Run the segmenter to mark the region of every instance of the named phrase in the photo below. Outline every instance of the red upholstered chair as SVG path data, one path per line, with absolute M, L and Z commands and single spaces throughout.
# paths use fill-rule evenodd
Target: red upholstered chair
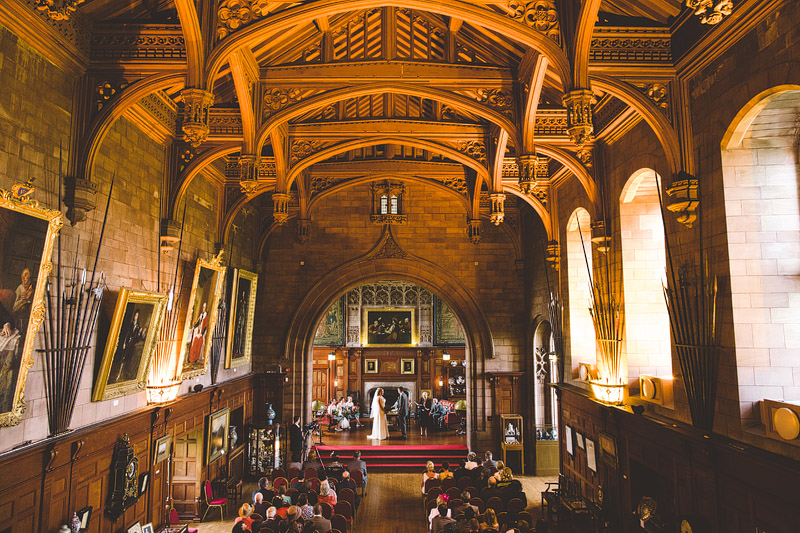
M 449 478 L 442 481 L 441 482 L 441 486 L 443 491 L 447 492 L 450 488 L 456 487 L 457 489 L 457 483 L 454 478 Z
M 288 478 L 289 480 L 289 485 L 291 486 L 299 482 L 299 479 L 296 474 L 295 476 Z
M 485 511 L 486 506 L 483 501 L 482 498 L 478 497 L 474 497 L 472 498 L 471 498 L 469 503 L 472 505 L 477 506 L 479 511 L 479 514 L 483 514 Z
M 271 477 L 273 480 L 279 477 L 286 477 L 286 472 L 281 468 L 274 468 L 271 474 Z
M 289 486 L 288 481 L 285 477 L 278 477 L 273 479 L 273 489 L 276 494 L 277 494 L 281 486 L 285 486 L 288 490 Z
M 299 491 L 296 489 L 289 489 L 287 490 L 287 494 L 291 499 L 293 504 L 296 504 L 299 496 Z
M 329 477 L 328 480 L 327 478 L 329 486 L 333 489 L 336 490 L 337 483 L 336 479 Z
M 334 516 L 339 515 L 343 516 L 347 520 L 348 529 L 352 529 L 353 517 L 353 508 L 349 502 L 345 501 L 338 501 L 334 507 Z
M 431 478 L 426 481 L 424 487 L 424 493 L 427 494 L 429 490 L 435 487 L 441 487 L 441 481 L 435 478 Z
M 350 473 L 351 481 L 359 488 L 361 488 L 361 492 L 362 498 L 365 494 L 366 490 L 366 481 L 363 476 L 362 470 L 351 470 Z
M 313 490 L 318 492 L 321 481 L 316 477 L 312 477 L 314 478 L 307 478 L 309 481 Z
M 458 498 L 460 498 L 461 494 L 462 491 L 457 487 L 450 487 L 450 488 L 446 490 L 446 492 L 447 496 L 451 499 Z
M 462 491 L 468 487 L 472 484 L 472 480 L 471 478 L 467 476 L 462 476 L 457 482 L 457 484 L 458 488 L 462 490 Z
M 288 473 L 287 478 L 290 479 L 294 478 L 299 477 L 300 468 L 294 467 L 293 467 L 288 470 Z
M 325 518 L 330 520 L 333 515 L 333 507 L 329 504 L 326 502 L 321 502 L 320 504 L 322 511 L 322 516 Z
M 211 483 L 207 481 L 203 481 L 203 493 L 207 506 L 207 508 L 200 522 L 202 522 L 211 508 L 215 507 L 219 508 L 221 514 L 221 518 L 224 522 L 224 507 L 228 501 L 227 497 L 222 498 L 218 498 L 214 496 Z
M 180 523 L 180 520 L 176 509 L 171 509 L 169 513 L 169 525 L 176 525 Z M 198 533 L 198 529 L 189 527 L 187 530 L 188 533 Z
M 349 502 L 353 511 L 353 518 L 355 518 L 355 494 L 352 490 L 348 488 L 343 488 L 345 489 L 341 489 L 337 495 L 338 501 L 344 501 Z
M 331 521 L 332 528 L 337 529 L 343 532 L 343 533 L 348 531 L 348 523 L 345 517 L 341 515 L 336 514 L 330 519 Z
M 312 479 L 310 478 L 318 479 L 318 473 L 316 469 L 314 468 L 307 468 L 304 473 L 305 479 Z
M 504 505 L 502 501 L 499 497 L 491 497 L 486 503 L 486 507 L 494 510 L 496 514 L 498 514 L 504 511 Z
M 512 513 L 519 513 L 525 510 L 525 506 L 522 500 L 518 498 L 514 498 L 509 501 L 507 508 L 507 512 Z

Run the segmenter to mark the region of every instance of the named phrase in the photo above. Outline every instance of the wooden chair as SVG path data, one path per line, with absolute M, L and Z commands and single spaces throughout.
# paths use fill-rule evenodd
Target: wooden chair
M 366 490 L 366 481 L 361 470 L 355 469 L 350 471 L 350 475 L 351 481 L 358 487 L 356 488 L 361 488 L 361 493 L 362 497 L 365 496 Z
M 274 468 L 271 474 L 271 477 L 273 480 L 278 477 L 286 477 L 286 472 L 281 468 Z
M 308 479 L 313 478 L 318 479 L 318 473 L 316 469 L 314 468 L 307 468 L 304 473 L 305 479 Z
M 337 529 L 344 533 L 348 532 L 348 523 L 345 517 L 341 515 L 337 514 L 331 518 L 331 524 L 333 529 Z
M 448 502 L 448 508 L 452 510 L 453 509 L 463 504 L 463 500 L 459 498 L 451 498 Z
M 218 498 L 214 496 L 211 484 L 209 481 L 203 481 L 203 494 L 206 500 L 207 508 L 200 522 L 202 522 L 211 508 L 215 507 L 219 508 L 221 514 L 221 518 L 224 522 L 224 508 L 227 504 L 228 500 L 227 497 L 222 498 Z
M 433 508 L 437 507 L 436 503 L 437 503 L 435 498 L 430 500 L 426 501 L 425 506 L 425 515 L 426 521 L 430 513 Z
M 442 481 L 441 482 L 441 486 L 444 491 L 446 491 L 451 488 L 453 487 L 457 487 L 458 486 L 456 480 L 453 478 L 448 478 Z
M 287 492 L 287 496 L 291 497 L 292 503 L 292 504 L 296 504 L 299 496 L 299 491 L 296 489 L 288 489 Z
M 532 517 L 530 513 L 524 510 L 518 513 L 520 521 L 526 521 L 530 529 L 533 527 Z
M 339 515 L 343 516 L 347 520 L 348 529 L 352 529 L 353 520 L 354 520 L 353 508 L 349 502 L 345 501 L 338 501 L 334 507 L 334 516 Z
M 284 477 L 278 477 L 273 480 L 273 489 L 276 494 L 277 494 L 281 486 L 285 486 L 288 490 L 289 486 L 288 480 Z
M 486 506 L 482 499 L 482 498 L 476 496 L 476 497 L 471 498 L 469 503 L 479 508 L 479 514 L 483 514 L 485 512 Z
M 498 523 L 501 527 L 502 530 L 502 528 L 507 526 L 508 514 L 508 513 L 504 511 L 502 512 L 497 513 L 497 519 Z
M 293 467 L 288 470 L 288 473 L 287 478 L 291 479 L 292 478 L 299 477 L 299 475 L 300 469 L 296 467 Z
M 502 500 L 498 497 L 491 497 L 486 503 L 486 507 L 494 510 L 496 514 L 498 514 L 504 511 L 504 505 Z
M 472 479 L 468 476 L 464 476 L 458 479 L 457 485 L 459 489 L 464 490 L 472 484 Z
M 435 499 L 440 495 L 443 493 L 440 487 L 434 487 L 425 494 L 425 501 L 432 499 L 436 500 Z
M 169 513 L 169 525 L 176 525 L 180 524 L 179 516 L 177 510 L 173 508 Z M 196 528 L 187 527 L 187 533 L 198 533 L 198 529 Z
M 450 487 L 450 488 L 446 490 L 446 492 L 447 496 L 451 499 L 458 498 L 460 498 L 461 494 L 461 490 L 457 487 Z
M 525 510 L 525 506 L 522 500 L 516 498 L 512 498 L 508 503 L 506 510 L 510 513 L 519 513 Z
M 330 520 L 333 515 L 333 507 L 329 504 L 326 502 L 321 502 L 320 504 L 322 511 L 322 516 L 325 518 Z
M 355 499 L 355 493 L 351 489 L 347 488 L 343 488 L 337 495 L 338 501 L 344 501 L 349 502 L 353 510 L 353 518 L 355 519 L 356 512 Z
M 427 494 L 430 489 L 436 487 L 441 487 L 441 481 L 435 478 L 427 479 L 424 485 L 424 493 Z

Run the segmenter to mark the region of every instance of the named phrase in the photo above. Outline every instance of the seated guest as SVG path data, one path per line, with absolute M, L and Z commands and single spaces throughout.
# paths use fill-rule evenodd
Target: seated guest
M 511 469 L 508 467 L 504 467 L 502 471 L 498 471 L 498 474 L 495 475 L 496 480 L 499 477 L 497 481 L 497 485 L 498 489 L 503 490 L 507 488 L 510 485 L 513 478 Z
M 320 533 L 329 533 L 332 528 L 330 520 L 327 519 L 322 516 L 322 506 L 318 504 L 313 507 L 313 514 L 312 518 L 307 522 L 313 524 L 314 529 Z
M 479 514 L 474 511 L 472 507 L 467 507 L 465 511 L 459 514 L 455 514 L 457 521 L 457 525 L 460 532 L 468 531 L 469 523 Z
M 265 518 L 269 505 L 263 502 L 263 496 L 259 491 L 255 495 L 254 510 L 253 512 Z
M 508 485 L 501 491 L 503 495 L 502 500 L 506 503 L 510 502 L 513 499 L 518 499 L 522 501 L 524 508 L 527 508 L 527 498 L 520 481 L 516 479 L 512 479 Z
M 265 520 L 262 524 L 262 529 L 269 531 L 277 531 L 278 529 L 281 518 L 276 515 L 277 510 L 273 505 L 267 509 L 266 515 L 264 516 Z
M 461 499 L 462 503 L 458 505 L 453 508 L 453 516 L 456 517 L 462 513 L 466 513 L 469 509 L 474 515 L 478 514 L 479 509 L 475 506 L 469 503 L 469 502 L 472 497 L 471 493 L 466 490 L 461 493 Z
M 487 488 L 481 490 L 480 495 L 484 502 L 488 502 L 489 499 L 493 497 L 497 497 L 502 499 L 503 493 L 496 486 L 496 481 L 492 476 L 489 480 L 489 484 Z
M 496 515 L 493 509 L 490 508 L 485 511 L 482 518 L 481 531 L 499 531 L 499 525 L 497 521 Z
M 365 485 L 367 480 L 367 466 L 365 461 L 361 460 L 361 450 L 356 450 L 353 454 L 353 458 L 348 464 L 348 470 L 352 472 L 354 470 L 360 470 L 364 479 Z
M 439 474 L 439 479 L 441 480 L 450 479 L 454 477 L 453 473 L 449 471 L 450 466 L 449 462 L 445 461 L 442 464 L 442 469 Z
M 431 415 L 433 422 L 434 427 L 441 429 L 444 425 L 444 420 L 447 416 L 447 412 L 440 402 L 435 398 L 432 399 Z
M 279 495 L 287 506 L 292 504 L 291 497 L 287 495 L 286 485 L 283 485 L 279 488 L 278 493 L 278 497 Z
M 253 506 L 249 504 L 245 503 L 240 507 L 239 512 L 239 516 L 235 519 L 234 523 L 242 522 L 245 526 L 248 531 L 250 530 L 250 526 L 254 520 L 249 517 L 253 512 Z
M 480 531 L 480 524 L 477 518 L 472 518 L 469 522 L 467 529 L 466 528 L 465 533 L 479 533 Z
M 425 494 L 425 483 L 430 479 L 438 479 L 438 475 L 435 471 L 434 463 L 431 461 L 427 461 L 426 466 L 426 470 L 423 474 L 422 479 L 422 484 L 421 489 L 423 494 Z
M 430 530 L 431 533 L 443 533 L 448 525 L 457 522 L 449 516 L 449 511 L 446 504 L 444 503 L 438 506 L 438 514 L 432 519 Z
M 478 467 L 477 458 L 477 454 L 473 453 L 475 452 L 470 452 L 467 457 L 467 460 L 465 464 L 465 468 L 470 471 Z
M 291 488 L 299 491 L 302 492 L 304 488 L 305 478 L 304 480 L 305 475 L 303 470 L 300 470 L 300 471 L 297 476 L 297 481 L 291 485 Z
M 302 533 L 319 533 L 319 532 L 315 527 L 315 526 L 312 522 L 308 521 L 306 521 L 303 526 L 303 528 Z
M 304 521 L 310 519 L 313 514 L 313 507 L 308 504 L 308 496 L 304 493 L 300 493 L 298 497 L 297 503 L 298 511 L 298 518 Z
M 511 531 L 513 532 L 515 528 L 518 528 L 519 522 L 519 515 L 515 512 L 511 513 L 507 513 L 503 524 L 501 524 L 501 531 L 506 532 Z
M 260 533 L 262 527 L 263 521 L 259 519 L 255 519 L 257 520 L 254 520 L 250 527 L 251 529 L 250 528 L 251 533 Z M 267 530 L 265 528 L 265 533 L 266 533 Z
M 465 464 L 466 464 L 464 460 L 460 459 L 457 467 L 453 473 L 454 478 L 457 480 L 461 479 L 463 477 L 470 477 L 470 472 L 466 469 Z
M 337 482 L 341 480 L 341 475 L 347 468 L 341 463 L 340 458 L 336 452 L 331 455 L 331 459 L 326 468 L 326 473 L 328 477 L 334 478 Z
M 333 507 L 337 502 L 337 496 L 335 491 L 330 487 L 329 483 L 326 480 L 320 483 L 320 494 L 317 500 L 321 503 L 327 503 Z
M 357 487 L 350 478 L 350 473 L 346 470 L 342 472 L 342 479 L 337 486 L 337 490 L 341 493 L 341 490 L 347 488 L 353 491 L 355 496 L 354 503 L 354 507 L 353 511 L 357 510 L 360 504 L 361 498 L 357 491 Z
M 439 515 L 441 506 L 447 507 L 448 502 L 448 498 L 446 494 L 438 495 L 436 502 L 436 506 L 431 509 L 428 517 L 429 527 L 432 523 L 433 519 Z M 446 516 L 451 517 L 455 516 L 450 509 L 447 509 Z
M 497 470 L 497 466 L 496 462 L 492 458 L 492 451 L 486 451 L 484 456 L 484 460 L 482 466 L 483 471 L 485 472 L 487 477 L 494 474 Z
M 287 507 L 288 507 L 285 502 L 280 496 L 276 495 L 272 501 L 272 506 L 276 508 L 276 514 L 275 518 L 286 519 Z
M 279 533 L 300 533 L 302 528 L 301 524 L 298 521 L 298 510 L 296 506 L 293 505 L 287 508 L 287 516 L 279 525 Z
M 270 502 L 274 495 L 273 491 L 269 489 L 269 480 L 265 477 L 261 477 L 258 481 L 258 489 L 253 492 L 253 500 L 254 502 L 256 493 L 261 493 L 263 497 L 263 501 Z
M 231 531 L 233 532 L 231 533 L 241 533 L 248 532 L 250 531 L 246 525 L 242 522 L 236 522 L 233 527 Z
M 318 503 L 318 495 L 319 494 L 314 491 L 310 491 L 307 493 L 308 501 L 309 505 L 314 506 Z

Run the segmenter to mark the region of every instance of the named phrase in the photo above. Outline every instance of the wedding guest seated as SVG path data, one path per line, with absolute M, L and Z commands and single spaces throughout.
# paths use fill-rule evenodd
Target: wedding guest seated
M 274 495 L 273 492 L 269 487 L 269 480 L 265 477 L 261 477 L 258 481 L 258 489 L 253 492 L 253 500 L 254 502 L 256 493 L 261 493 L 263 497 L 263 501 L 270 502 Z
M 361 459 L 361 451 L 356 449 L 353 453 L 353 459 L 349 462 L 348 466 L 348 470 L 352 472 L 354 470 L 360 470 L 364 479 L 365 485 L 367 481 L 367 467 L 366 462 Z
M 493 509 L 489 508 L 484 513 L 482 518 L 481 531 L 499 531 L 499 525 L 497 520 L 496 515 Z
M 262 524 L 262 529 L 277 531 L 278 526 L 281 518 L 276 515 L 277 511 L 276 507 L 272 506 L 267 509 L 264 522 Z
M 256 492 L 255 496 L 254 505 L 254 513 L 264 517 L 266 516 L 266 513 L 270 505 L 263 502 L 263 496 L 260 492 Z
M 435 428 L 441 429 L 444 425 L 444 421 L 447 416 L 447 412 L 440 402 L 435 398 L 432 399 L 431 415 L 433 422 Z
M 523 508 L 527 508 L 527 498 L 520 481 L 516 479 L 512 479 L 508 486 L 502 490 L 503 495 L 501 499 L 507 504 L 513 499 L 517 499 L 521 500 L 523 504 Z
M 337 502 L 337 497 L 336 492 L 332 490 L 327 480 L 321 482 L 320 487 L 320 494 L 317 500 L 321 503 L 327 503 L 333 507 Z
M 325 470 L 326 470 L 327 477 L 330 477 L 336 480 L 337 482 L 341 480 L 342 474 L 347 468 L 341 463 L 339 455 L 335 452 L 331 455 L 331 459 Z
M 492 451 L 486 451 L 484 455 L 484 460 L 482 465 L 482 469 L 487 473 L 487 476 L 493 475 L 497 470 L 497 463 L 493 460 Z
M 461 493 L 461 503 L 456 506 L 452 508 L 453 513 L 453 517 L 458 517 L 459 514 L 466 513 L 469 509 L 474 515 L 478 515 L 479 510 L 477 507 L 469 503 L 469 502 L 473 495 L 468 491 L 466 490 Z
M 439 474 L 439 479 L 442 480 L 449 479 L 454 477 L 453 473 L 450 470 L 450 466 L 449 462 L 445 461 L 442 464 L 442 468 Z
M 311 491 L 307 493 L 308 501 L 309 505 L 314 506 L 318 503 L 318 493 L 314 491 Z
M 299 492 L 303 492 L 305 479 L 304 478 L 305 474 L 303 470 L 300 470 L 300 471 L 297 476 L 297 481 L 291 485 L 291 488 L 294 489 L 298 490 Z
M 286 519 L 287 507 L 288 507 L 284 501 L 280 496 L 276 495 L 272 501 L 272 506 L 276 508 L 276 519 L 280 518 L 281 519 Z
M 287 495 L 286 485 L 282 485 L 279 489 L 277 495 L 281 497 L 283 501 L 287 506 L 292 504 L 291 497 Z
M 497 479 L 497 485 L 498 489 L 503 490 L 508 487 L 513 479 L 512 472 L 509 467 L 504 467 L 502 471 L 498 471 L 498 474 L 495 475 L 495 479 Z
M 438 475 L 435 471 L 435 467 L 433 461 L 427 461 L 426 466 L 426 470 L 423 474 L 422 479 L 422 484 L 421 489 L 423 494 L 425 494 L 425 483 L 430 479 L 438 479 Z
M 469 521 L 468 528 L 463 531 L 466 533 L 479 533 L 480 531 L 480 524 L 478 518 L 474 518 Z
M 463 532 L 468 530 L 469 523 L 479 514 L 471 506 L 467 506 L 463 512 L 459 513 L 454 513 L 454 516 L 457 520 L 457 524 L 459 531 Z
M 432 520 L 440 513 L 439 509 L 443 504 L 446 508 L 449 500 L 446 494 L 440 494 L 436 499 L 436 506 L 431 509 L 428 518 L 429 528 L 432 523 Z M 447 509 L 447 516 L 452 517 L 454 516 L 450 509 Z
M 463 477 L 470 477 L 470 472 L 465 466 L 466 462 L 461 458 L 458 462 L 458 467 L 454 470 L 453 475 L 457 481 Z
M 279 533 L 301 533 L 302 527 L 300 522 L 298 522 L 298 508 L 293 505 L 287 508 L 287 516 L 279 525 Z
M 314 529 L 320 533 L 329 533 L 331 529 L 331 522 L 327 519 L 322 516 L 322 506 L 318 504 L 313 507 L 313 515 L 311 519 L 307 522 L 313 524 Z
M 234 523 L 242 522 L 245 526 L 247 530 L 250 530 L 250 526 L 254 520 L 249 517 L 253 512 L 253 506 L 247 503 L 245 503 L 240 507 L 239 512 L 239 516 L 235 519 Z
M 496 481 L 492 476 L 489 480 L 489 484 L 487 488 L 481 490 L 480 495 L 484 502 L 488 502 L 489 498 L 496 497 L 502 499 L 503 493 L 496 486 Z
M 243 533 L 247 532 L 249 533 L 250 531 L 246 525 L 242 522 L 236 522 L 233 527 L 231 531 L 233 532 L 231 533 Z
M 342 478 L 337 487 L 338 493 L 341 494 L 342 489 L 348 488 L 348 489 L 352 490 L 355 496 L 354 501 L 354 507 L 353 511 L 357 510 L 360 504 L 361 498 L 357 491 L 357 487 L 350 478 L 350 473 L 346 470 L 342 472 Z
M 437 507 L 438 514 L 431 520 L 430 533 L 443 533 L 447 526 L 456 522 L 454 519 L 449 516 L 449 511 L 445 502 Z
M 304 493 L 300 493 L 298 497 L 297 506 L 299 510 L 299 516 L 302 520 L 306 520 L 310 519 L 313 515 L 313 507 L 308 502 L 308 495 Z
M 472 471 L 474 469 L 478 467 L 477 458 L 477 454 L 473 452 L 470 452 L 467 457 L 467 460 L 464 466 L 468 471 Z

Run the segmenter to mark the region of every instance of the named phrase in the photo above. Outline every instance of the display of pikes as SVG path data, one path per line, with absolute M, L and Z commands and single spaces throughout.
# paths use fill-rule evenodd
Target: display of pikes
M 78 267 L 78 257 L 80 250 L 80 237 L 75 246 L 71 280 L 67 279 L 62 262 L 62 238 L 59 233 L 57 248 L 57 262 L 55 266 L 55 286 L 49 281 L 45 288 L 45 305 L 46 317 L 43 324 L 44 349 L 39 351 L 43 353 L 44 369 L 44 379 L 50 435 L 56 435 L 68 431 L 75 405 L 85 364 L 95 329 L 101 301 L 106 284 L 104 273 L 97 274 L 97 267 L 102 246 L 115 178 L 115 174 L 112 178 L 93 266 L 87 281 L 87 269 Z M 63 186 L 62 169 L 59 161 L 59 210 Z
M 663 225 L 668 265 L 669 284 L 662 287 L 669 315 L 672 340 L 676 349 L 689 405 L 693 425 L 704 431 L 712 431 L 714 422 L 719 350 L 719 332 L 716 326 L 718 284 L 717 275 L 712 273 L 703 246 L 704 240 L 702 218 L 699 225 L 700 237 L 699 261 L 686 262 L 675 267 L 669 236 L 666 229 L 666 218 L 659 184 L 656 178 Z
M 558 376 L 551 377 L 551 382 L 562 382 L 564 375 L 563 326 L 563 306 L 561 302 L 558 285 L 554 288 L 550 283 L 547 261 L 543 259 L 545 276 L 548 289 L 548 313 L 550 321 L 551 333 L 554 344 L 552 350 L 557 356 L 557 360 Z M 542 251 L 547 249 L 543 242 Z

